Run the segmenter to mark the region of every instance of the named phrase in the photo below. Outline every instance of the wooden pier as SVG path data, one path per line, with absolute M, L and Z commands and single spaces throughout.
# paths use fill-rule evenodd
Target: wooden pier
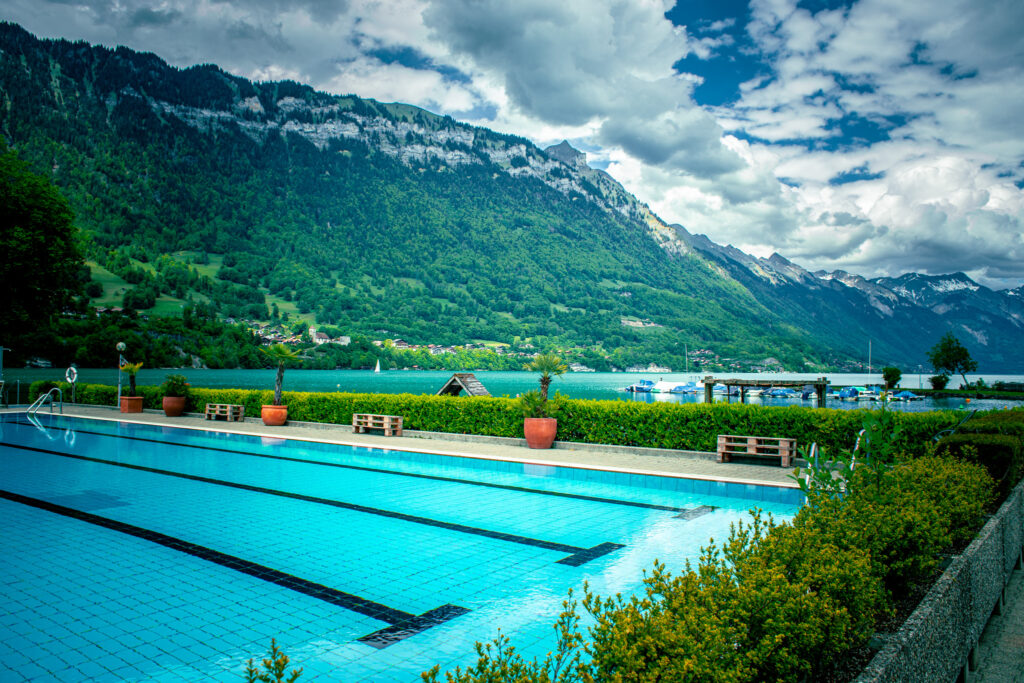
M 803 380 L 760 380 L 738 379 L 717 379 L 711 376 L 704 377 L 705 403 L 711 403 L 713 399 L 713 388 L 716 383 L 726 386 L 730 391 L 734 386 L 740 389 L 740 401 L 745 403 L 747 390 L 753 388 L 767 389 L 772 388 L 802 388 L 813 385 L 817 399 L 817 406 L 824 408 L 826 404 L 826 393 L 829 383 L 826 377 L 820 377 L 816 380 L 811 381 Z

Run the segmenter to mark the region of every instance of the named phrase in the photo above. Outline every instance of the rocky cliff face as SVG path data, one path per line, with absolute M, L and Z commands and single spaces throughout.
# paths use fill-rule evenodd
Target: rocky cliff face
M 604 172 L 588 167 L 584 153 L 574 149 L 566 141 L 542 151 L 526 141 L 498 135 L 491 131 L 466 125 L 420 110 L 406 118 L 403 110 L 414 110 L 407 105 L 390 105 L 362 99 L 357 106 L 351 97 L 324 101 L 322 95 L 310 91 L 305 98 L 288 96 L 275 100 L 272 107 L 266 108 L 256 96 L 240 97 L 219 108 L 198 107 L 149 97 L 146 102 L 161 114 L 173 116 L 205 132 L 236 126 L 255 140 L 263 141 L 272 133 L 299 135 L 321 149 L 326 149 L 332 140 L 344 139 L 357 141 L 407 164 L 442 165 L 454 168 L 465 165 L 492 165 L 514 177 L 533 178 L 567 195 L 576 195 L 636 220 L 654 216 L 618 183 Z M 132 90 L 124 89 L 118 95 L 138 95 Z

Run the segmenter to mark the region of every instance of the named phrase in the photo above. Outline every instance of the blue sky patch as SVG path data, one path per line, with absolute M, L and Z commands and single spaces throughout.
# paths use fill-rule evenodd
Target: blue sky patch
M 837 186 L 860 181 L 880 179 L 886 177 L 884 172 L 871 173 L 865 164 L 856 168 L 851 169 L 838 174 L 828 181 L 830 185 Z
M 399 64 L 408 68 L 419 70 L 431 70 L 441 74 L 444 79 L 448 81 L 467 84 L 471 83 L 471 79 L 466 75 L 457 69 L 449 66 L 436 64 L 433 60 L 414 48 L 407 46 L 388 46 L 367 50 L 366 54 L 375 58 L 385 64 Z

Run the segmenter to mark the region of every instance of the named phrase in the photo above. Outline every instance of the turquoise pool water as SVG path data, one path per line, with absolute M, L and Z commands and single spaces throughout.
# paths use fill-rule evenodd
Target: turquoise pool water
M 363 448 L 43 415 L 35 426 L 21 413 L 0 416 L 0 512 L 3 516 L 4 561 L 0 564 L 6 654 L 0 658 L 0 680 L 242 680 L 246 659 L 263 656 L 273 636 L 304 673 L 301 680 L 413 682 L 434 663 L 445 669 L 474 662 L 473 642 L 492 639 L 500 628 L 526 655 L 542 655 L 554 644 L 552 625 L 567 591 L 588 582 L 600 594 L 639 592 L 643 573 L 656 558 L 677 568 L 755 506 L 786 519 L 799 508 L 798 490 Z

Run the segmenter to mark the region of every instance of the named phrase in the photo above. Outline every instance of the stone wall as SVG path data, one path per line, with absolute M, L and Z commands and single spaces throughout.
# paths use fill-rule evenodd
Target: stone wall
M 900 630 L 890 638 L 857 679 L 855 683 L 918 683 L 924 681 L 955 681 L 961 673 L 967 674 L 980 635 L 994 610 L 1001 609 L 1004 589 L 1013 570 L 1021 565 L 1024 536 L 1024 482 L 1020 482 L 998 512 L 985 525 L 962 555 L 955 557 Z

